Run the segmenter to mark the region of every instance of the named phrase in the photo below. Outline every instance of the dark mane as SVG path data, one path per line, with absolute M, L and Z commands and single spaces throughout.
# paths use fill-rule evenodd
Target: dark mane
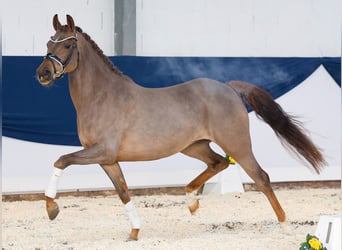
M 84 38 L 89 42 L 91 46 L 103 60 L 111 69 L 113 72 L 121 76 L 124 74 L 112 63 L 112 62 L 103 52 L 99 47 L 91 38 L 87 33 L 83 32 L 81 28 L 80 27 L 76 27 L 76 31 L 83 35 Z

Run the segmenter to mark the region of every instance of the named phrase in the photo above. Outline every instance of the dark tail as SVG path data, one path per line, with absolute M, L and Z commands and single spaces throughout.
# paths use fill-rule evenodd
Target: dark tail
M 268 124 L 274 131 L 284 146 L 289 149 L 301 158 L 300 155 L 307 160 L 313 167 L 317 173 L 320 173 L 321 168 L 326 164 L 326 162 L 321 152 L 304 132 L 305 130 L 299 121 L 282 110 L 281 106 L 275 102 L 270 94 L 258 87 L 254 85 L 240 81 L 231 81 L 226 83 L 233 88 L 241 97 L 245 101 L 249 104 L 252 109 L 256 112 L 257 116 Z

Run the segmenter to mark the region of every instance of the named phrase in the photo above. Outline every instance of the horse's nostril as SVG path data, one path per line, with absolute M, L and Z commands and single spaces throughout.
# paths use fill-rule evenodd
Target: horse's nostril
M 42 68 L 42 67 L 37 70 L 37 78 L 40 83 L 47 86 L 49 84 L 50 84 L 53 79 L 53 74 L 47 67 L 45 68 L 46 67 Z
M 45 69 L 43 72 L 43 74 L 42 74 L 45 79 L 49 79 L 51 76 L 51 72 L 49 70 Z

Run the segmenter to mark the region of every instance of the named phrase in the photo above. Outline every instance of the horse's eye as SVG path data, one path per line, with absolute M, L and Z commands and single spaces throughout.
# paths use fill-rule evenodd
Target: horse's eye
M 64 47 L 66 49 L 68 49 L 72 46 L 69 44 L 65 44 Z

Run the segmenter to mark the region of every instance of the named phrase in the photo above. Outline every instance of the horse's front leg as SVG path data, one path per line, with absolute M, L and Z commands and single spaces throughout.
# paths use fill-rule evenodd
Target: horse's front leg
M 130 220 L 131 226 L 131 232 L 129 237 L 128 240 L 138 240 L 138 235 L 141 225 L 139 216 L 135 208 L 133 201 L 131 201 L 127 185 L 124 176 L 118 163 L 113 164 L 109 165 L 101 164 L 101 165 L 104 170 L 113 183 L 118 194 L 125 207 L 126 212 Z
M 115 162 L 115 160 L 108 157 L 106 153 L 100 145 L 94 145 L 87 148 L 74 153 L 69 154 L 61 156 L 55 163 L 48 187 L 45 192 L 46 200 L 46 207 L 50 221 L 56 218 L 59 212 L 59 208 L 57 204 L 54 200 L 56 196 L 59 179 L 64 169 L 70 165 L 75 164 L 90 164 L 108 162 Z

